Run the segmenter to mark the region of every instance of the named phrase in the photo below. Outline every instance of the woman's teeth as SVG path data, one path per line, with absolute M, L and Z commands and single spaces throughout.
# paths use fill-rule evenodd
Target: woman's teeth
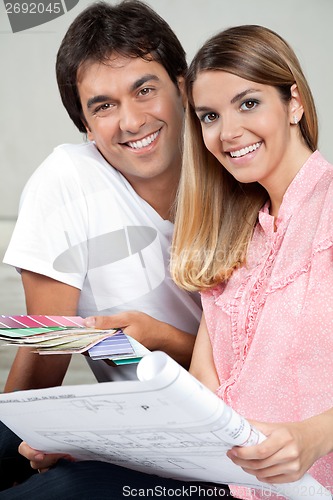
M 237 151 L 230 151 L 229 153 L 231 157 L 240 157 L 245 155 L 249 153 L 250 152 L 252 152 L 259 148 L 261 144 L 261 142 L 258 142 L 254 144 L 241 149 Z

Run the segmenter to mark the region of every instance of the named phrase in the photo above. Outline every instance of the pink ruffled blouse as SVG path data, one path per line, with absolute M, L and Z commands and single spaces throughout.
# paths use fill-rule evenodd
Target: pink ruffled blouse
M 258 223 L 254 231 L 246 265 L 234 273 L 228 281 L 201 295 L 220 385 L 216 393 L 244 417 L 264 421 L 300 421 L 333 407 L 333 167 L 316 150 L 295 177 L 284 196 L 276 223 L 277 229 L 274 233 L 274 218 L 269 215 L 267 204 L 260 212 Z M 333 485 L 333 453 L 316 462 L 309 472 L 323 485 Z M 237 488 L 236 496 L 249 499 L 266 498 L 243 489 Z

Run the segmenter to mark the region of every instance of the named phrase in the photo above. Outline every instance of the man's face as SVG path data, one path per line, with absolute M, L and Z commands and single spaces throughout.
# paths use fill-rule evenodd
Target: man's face
M 78 89 L 84 115 L 89 140 L 95 141 L 97 147 L 106 160 L 124 175 L 134 188 L 139 183 L 157 178 L 169 178 L 174 173 L 178 179 L 181 159 L 180 151 L 183 120 L 183 102 L 182 95 L 175 85 L 162 65 L 152 60 L 147 61 L 137 57 L 126 57 L 118 55 L 112 57 L 105 63 L 85 63 L 78 71 Z M 181 77 L 178 81 L 181 89 L 183 81 Z

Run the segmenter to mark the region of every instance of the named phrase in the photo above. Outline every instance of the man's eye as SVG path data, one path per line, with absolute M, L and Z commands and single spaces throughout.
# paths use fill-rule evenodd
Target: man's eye
M 241 104 L 241 109 L 245 111 L 254 109 L 258 104 L 258 101 L 254 100 L 248 100 Z
M 201 117 L 200 119 L 202 123 L 208 124 L 213 122 L 217 119 L 218 115 L 216 113 L 210 112 L 211 113 L 207 113 L 202 116 Z
M 106 103 L 100 106 L 101 111 L 102 110 L 106 110 L 111 108 L 113 106 L 109 103 Z
M 97 113 L 109 110 L 111 107 L 112 109 L 112 104 L 108 103 L 105 103 L 99 106 L 95 109 L 95 113 Z
M 151 88 L 144 88 L 140 90 L 139 94 L 142 95 L 147 95 L 151 92 Z

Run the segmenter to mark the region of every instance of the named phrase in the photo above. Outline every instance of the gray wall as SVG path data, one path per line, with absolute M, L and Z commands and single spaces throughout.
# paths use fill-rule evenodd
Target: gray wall
M 90 4 L 90 0 L 81 0 L 74 9 L 61 17 L 39 27 L 13 34 L 6 15 L 3 2 L 0 3 L 0 68 L 1 74 L 0 143 L 0 220 L 16 219 L 19 197 L 24 184 L 33 171 L 57 144 L 65 142 L 80 142 L 84 139 L 71 122 L 61 104 L 55 81 L 54 66 L 57 49 L 70 23 L 83 8 Z M 333 114 L 333 98 L 331 90 L 333 81 L 332 64 L 333 32 L 332 28 L 333 0 L 148 0 L 149 4 L 168 21 L 184 45 L 189 61 L 201 44 L 213 33 L 231 25 L 250 23 L 265 25 L 277 31 L 289 41 L 298 54 L 313 91 L 318 108 L 320 124 L 320 148 L 329 161 L 333 162 L 333 141 L 331 137 L 331 118 Z

